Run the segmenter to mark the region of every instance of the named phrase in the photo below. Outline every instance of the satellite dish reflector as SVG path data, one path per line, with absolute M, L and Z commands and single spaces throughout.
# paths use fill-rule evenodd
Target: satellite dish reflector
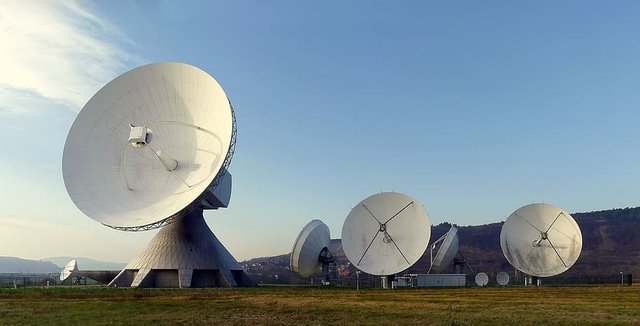
M 114 286 L 151 287 L 223 287 L 254 285 L 242 267 L 215 236 L 204 221 L 203 210 L 228 207 L 231 194 L 232 178 L 227 169 L 233 156 L 237 131 L 233 110 L 222 88 L 209 74 L 192 65 L 170 62 L 149 64 L 124 73 L 107 84 L 92 97 L 78 115 L 71 128 L 65 144 L 62 168 L 65 185 L 72 200 L 81 211 L 98 222 L 116 229 L 131 231 L 147 230 L 162 227 L 143 251 L 126 266 L 108 285 Z
M 68 262 L 62 269 L 60 275 L 60 281 L 64 282 L 66 280 L 70 277 L 87 278 L 97 281 L 104 284 L 108 284 L 118 273 L 119 271 L 100 270 L 80 271 L 78 267 L 77 261 L 75 259 Z
M 63 152 L 63 178 L 69 195 L 78 208 L 89 217 L 107 226 L 127 230 L 147 229 L 161 226 L 173 216 L 191 204 L 224 174 L 223 169 L 232 140 L 233 116 L 229 101 L 222 88 L 209 74 L 194 66 L 180 63 L 157 63 L 139 67 L 123 74 L 108 83 L 93 96 L 79 113 L 68 135 Z
M 582 235 L 579 227 L 571 215 L 562 209 L 552 205 L 539 203 L 524 206 L 512 213 L 502 227 L 500 238 L 501 247 L 504 255 L 511 265 L 526 274 L 537 277 L 547 277 L 557 275 L 567 270 L 577 261 L 582 249 Z
M 66 280 L 74 274 L 76 274 L 78 271 L 77 263 L 75 259 L 70 261 L 62 268 L 59 278 L 61 282 Z
M 459 245 L 458 229 L 455 226 L 451 226 L 450 230 L 444 235 L 439 239 L 434 242 L 432 249 L 436 247 L 439 242 L 441 243 L 434 258 L 433 256 L 429 272 L 439 273 L 443 271 L 446 267 L 450 265 L 458 251 Z
M 499 272 L 496 276 L 496 281 L 498 285 L 503 286 L 508 284 L 510 279 L 509 274 L 505 272 Z
M 391 275 L 402 271 L 413 265 L 423 254 L 429 242 L 431 231 L 428 215 L 422 206 L 414 199 L 404 194 L 392 192 L 386 192 L 373 195 L 363 200 L 354 207 L 346 218 L 342 230 L 342 241 L 343 249 L 349 261 L 357 268 L 369 274 L 384 276 Z
M 478 286 L 483 287 L 487 285 L 489 280 L 489 278 L 487 274 L 483 272 L 479 272 L 475 277 L 475 281 Z
M 321 256 L 323 250 L 327 250 L 331 240 L 329 228 L 320 220 L 315 219 L 305 225 L 297 237 L 292 250 L 290 258 L 290 267 L 292 271 L 303 277 L 310 276 L 319 270 L 322 265 Z

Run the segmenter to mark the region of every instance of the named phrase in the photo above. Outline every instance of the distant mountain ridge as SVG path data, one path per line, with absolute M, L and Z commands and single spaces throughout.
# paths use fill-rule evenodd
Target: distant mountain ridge
M 76 257 L 62 256 L 60 257 L 55 257 L 43 258 L 42 261 L 49 261 L 61 267 L 66 265 L 70 260 L 75 259 L 80 270 L 119 270 L 123 269 L 126 265 L 126 263 L 119 263 L 100 261 L 89 258 L 83 257 Z
M 31 260 L 14 257 L 0 257 L 0 273 L 16 273 L 31 274 L 54 273 L 59 273 L 62 268 L 49 261 L 43 261 Z
M 634 207 L 571 214 L 580 227 L 583 238 L 582 252 L 578 260 L 568 271 L 549 281 L 570 283 L 607 283 L 620 282 L 620 272 L 634 275 L 636 280 L 640 275 L 640 207 Z M 520 276 L 504 257 L 500 244 L 500 234 L 503 222 L 472 226 L 458 226 L 459 242 L 459 251 L 466 259 L 473 272 L 468 269 L 464 272 L 471 275 L 483 271 L 493 277 L 499 272 L 504 271 L 513 276 Z M 258 282 L 271 283 L 306 283 L 310 278 L 300 278 L 289 271 L 289 254 L 277 255 L 279 256 L 256 258 L 243 262 L 249 273 Z M 330 250 L 336 259 L 340 275 L 344 279 L 354 278 L 355 267 L 351 266 L 342 250 L 340 239 L 333 239 Z M 421 259 L 409 269 L 401 273 L 426 273 L 430 263 L 430 253 L 427 249 Z M 433 226 L 430 240 L 431 244 L 449 230 L 451 223 L 442 223 Z M 453 265 L 443 272 L 453 273 Z M 314 277 L 322 277 L 319 273 Z
M 120 270 L 124 268 L 126 264 L 100 261 L 84 257 L 54 257 L 44 258 L 40 260 L 32 260 L 15 257 L 0 257 L 0 273 L 42 274 L 47 273 L 59 273 L 64 265 L 66 265 L 71 259 L 76 259 L 78 266 L 80 270 Z

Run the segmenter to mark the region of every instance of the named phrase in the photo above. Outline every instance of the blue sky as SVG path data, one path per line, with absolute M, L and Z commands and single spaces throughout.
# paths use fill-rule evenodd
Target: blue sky
M 180 61 L 199 66 L 216 78 L 232 101 L 238 121 L 238 142 L 232 167 L 235 184 L 230 208 L 206 214 L 209 226 L 238 259 L 288 253 L 299 230 L 311 219 L 321 218 L 338 238 L 346 215 L 361 199 L 381 191 L 401 191 L 424 203 L 433 225 L 446 221 L 464 226 L 502 221 L 515 209 L 532 202 L 550 202 L 572 212 L 638 206 L 640 196 L 639 149 L 640 86 L 640 3 L 633 1 L 468 1 L 442 2 L 420 1 L 208 1 L 54 2 L 8 1 L 0 15 L 0 115 L 0 255 L 39 258 L 58 255 L 81 256 L 124 262 L 133 257 L 156 232 L 126 233 L 107 228 L 81 214 L 67 196 L 62 179 L 61 164 L 64 141 L 77 112 L 100 87 L 118 75 L 141 64 L 160 61 Z

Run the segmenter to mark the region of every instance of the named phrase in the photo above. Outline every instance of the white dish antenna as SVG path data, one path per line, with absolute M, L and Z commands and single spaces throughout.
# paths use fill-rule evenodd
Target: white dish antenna
M 475 277 L 475 282 L 478 286 L 483 287 L 487 285 L 489 280 L 489 278 L 487 274 L 483 272 L 479 272 Z
M 193 66 L 179 63 L 158 63 L 139 67 L 121 75 L 107 84 L 92 97 L 77 116 L 67 137 L 63 155 L 63 178 L 69 195 L 78 208 L 89 217 L 103 224 L 114 228 L 133 231 L 158 227 L 170 222 L 175 215 L 193 202 L 224 175 L 226 165 L 230 163 L 228 156 L 234 134 L 233 113 L 229 102 L 220 85 L 207 73 Z
M 451 264 L 458 251 L 459 245 L 458 229 L 454 226 L 450 226 L 452 227 L 440 238 L 432 244 L 431 253 L 431 265 L 428 273 L 434 272 L 435 273 L 441 273 L 445 268 Z M 433 256 L 433 251 L 440 242 L 440 245 L 436 253 L 435 258 Z
M 510 278 L 508 273 L 504 272 L 499 272 L 496 276 L 496 281 L 498 285 L 503 286 L 507 285 L 509 282 Z
M 62 269 L 60 275 L 60 281 L 64 282 L 66 280 L 71 277 L 77 277 L 78 279 L 85 278 L 89 278 L 104 284 L 108 284 L 118 273 L 120 271 L 106 270 L 98 270 L 80 271 L 77 262 L 75 259 L 68 262 Z
M 414 199 L 404 194 L 392 192 L 387 192 L 373 195 L 363 200 L 354 207 L 346 218 L 342 230 L 342 243 L 344 252 L 351 263 L 357 268 L 369 274 L 384 276 L 392 275 L 410 267 L 422 256 L 429 242 L 431 231 L 428 215 L 422 206 Z
M 127 231 L 137 231 L 163 227 L 140 254 L 135 258 L 111 281 L 109 285 L 141 287 L 201 287 L 253 285 L 251 281 L 238 263 L 209 229 L 203 217 L 203 210 L 227 207 L 230 201 L 232 180 L 228 169 L 234 152 L 236 136 L 236 126 L 233 110 L 224 91 L 214 78 L 199 68 L 184 63 L 166 62 L 146 65 L 124 73 L 108 83 L 93 96 L 79 113 L 68 134 L 63 153 L 63 178 L 69 195 L 78 208 L 89 217 L 109 227 Z
M 329 227 L 320 220 L 313 220 L 303 227 L 295 241 L 291 253 L 289 264 L 291 271 L 303 277 L 310 276 L 322 268 L 323 280 L 325 284 L 329 284 L 329 266 L 335 262 L 333 256 L 329 250 L 329 245 L 331 242 L 331 235 L 329 231 Z
M 73 275 L 77 274 L 78 270 L 77 263 L 75 259 L 73 259 L 66 264 L 61 271 L 59 278 L 61 282 L 66 280 Z
M 327 253 L 330 257 L 332 255 L 327 251 L 331 240 L 329 228 L 320 220 L 315 219 L 305 225 L 297 237 L 292 250 L 290 258 L 290 267 L 292 271 L 303 277 L 310 276 L 319 270 L 323 263 L 328 258 Z
M 531 204 L 522 207 L 512 213 L 502 227 L 500 238 L 501 247 L 504 255 L 511 265 L 526 274 L 537 277 L 548 277 L 560 274 L 568 269 L 577 261 L 582 249 L 582 235 L 579 227 L 571 215 L 562 209 L 548 204 Z

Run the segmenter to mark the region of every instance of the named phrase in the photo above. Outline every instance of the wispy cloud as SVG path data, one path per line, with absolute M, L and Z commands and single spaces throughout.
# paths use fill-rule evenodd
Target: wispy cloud
M 134 64 L 137 59 L 126 51 L 126 47 L 134 45 L 113 24 L 95 15 L 85 3 L 73 1 L 51 1 L 23 0 L 3 2 L 0 12 L 0 113 L 23 113 L 65 107 L 76 111 L 80 109 L 92 94 L 104 84 Z

